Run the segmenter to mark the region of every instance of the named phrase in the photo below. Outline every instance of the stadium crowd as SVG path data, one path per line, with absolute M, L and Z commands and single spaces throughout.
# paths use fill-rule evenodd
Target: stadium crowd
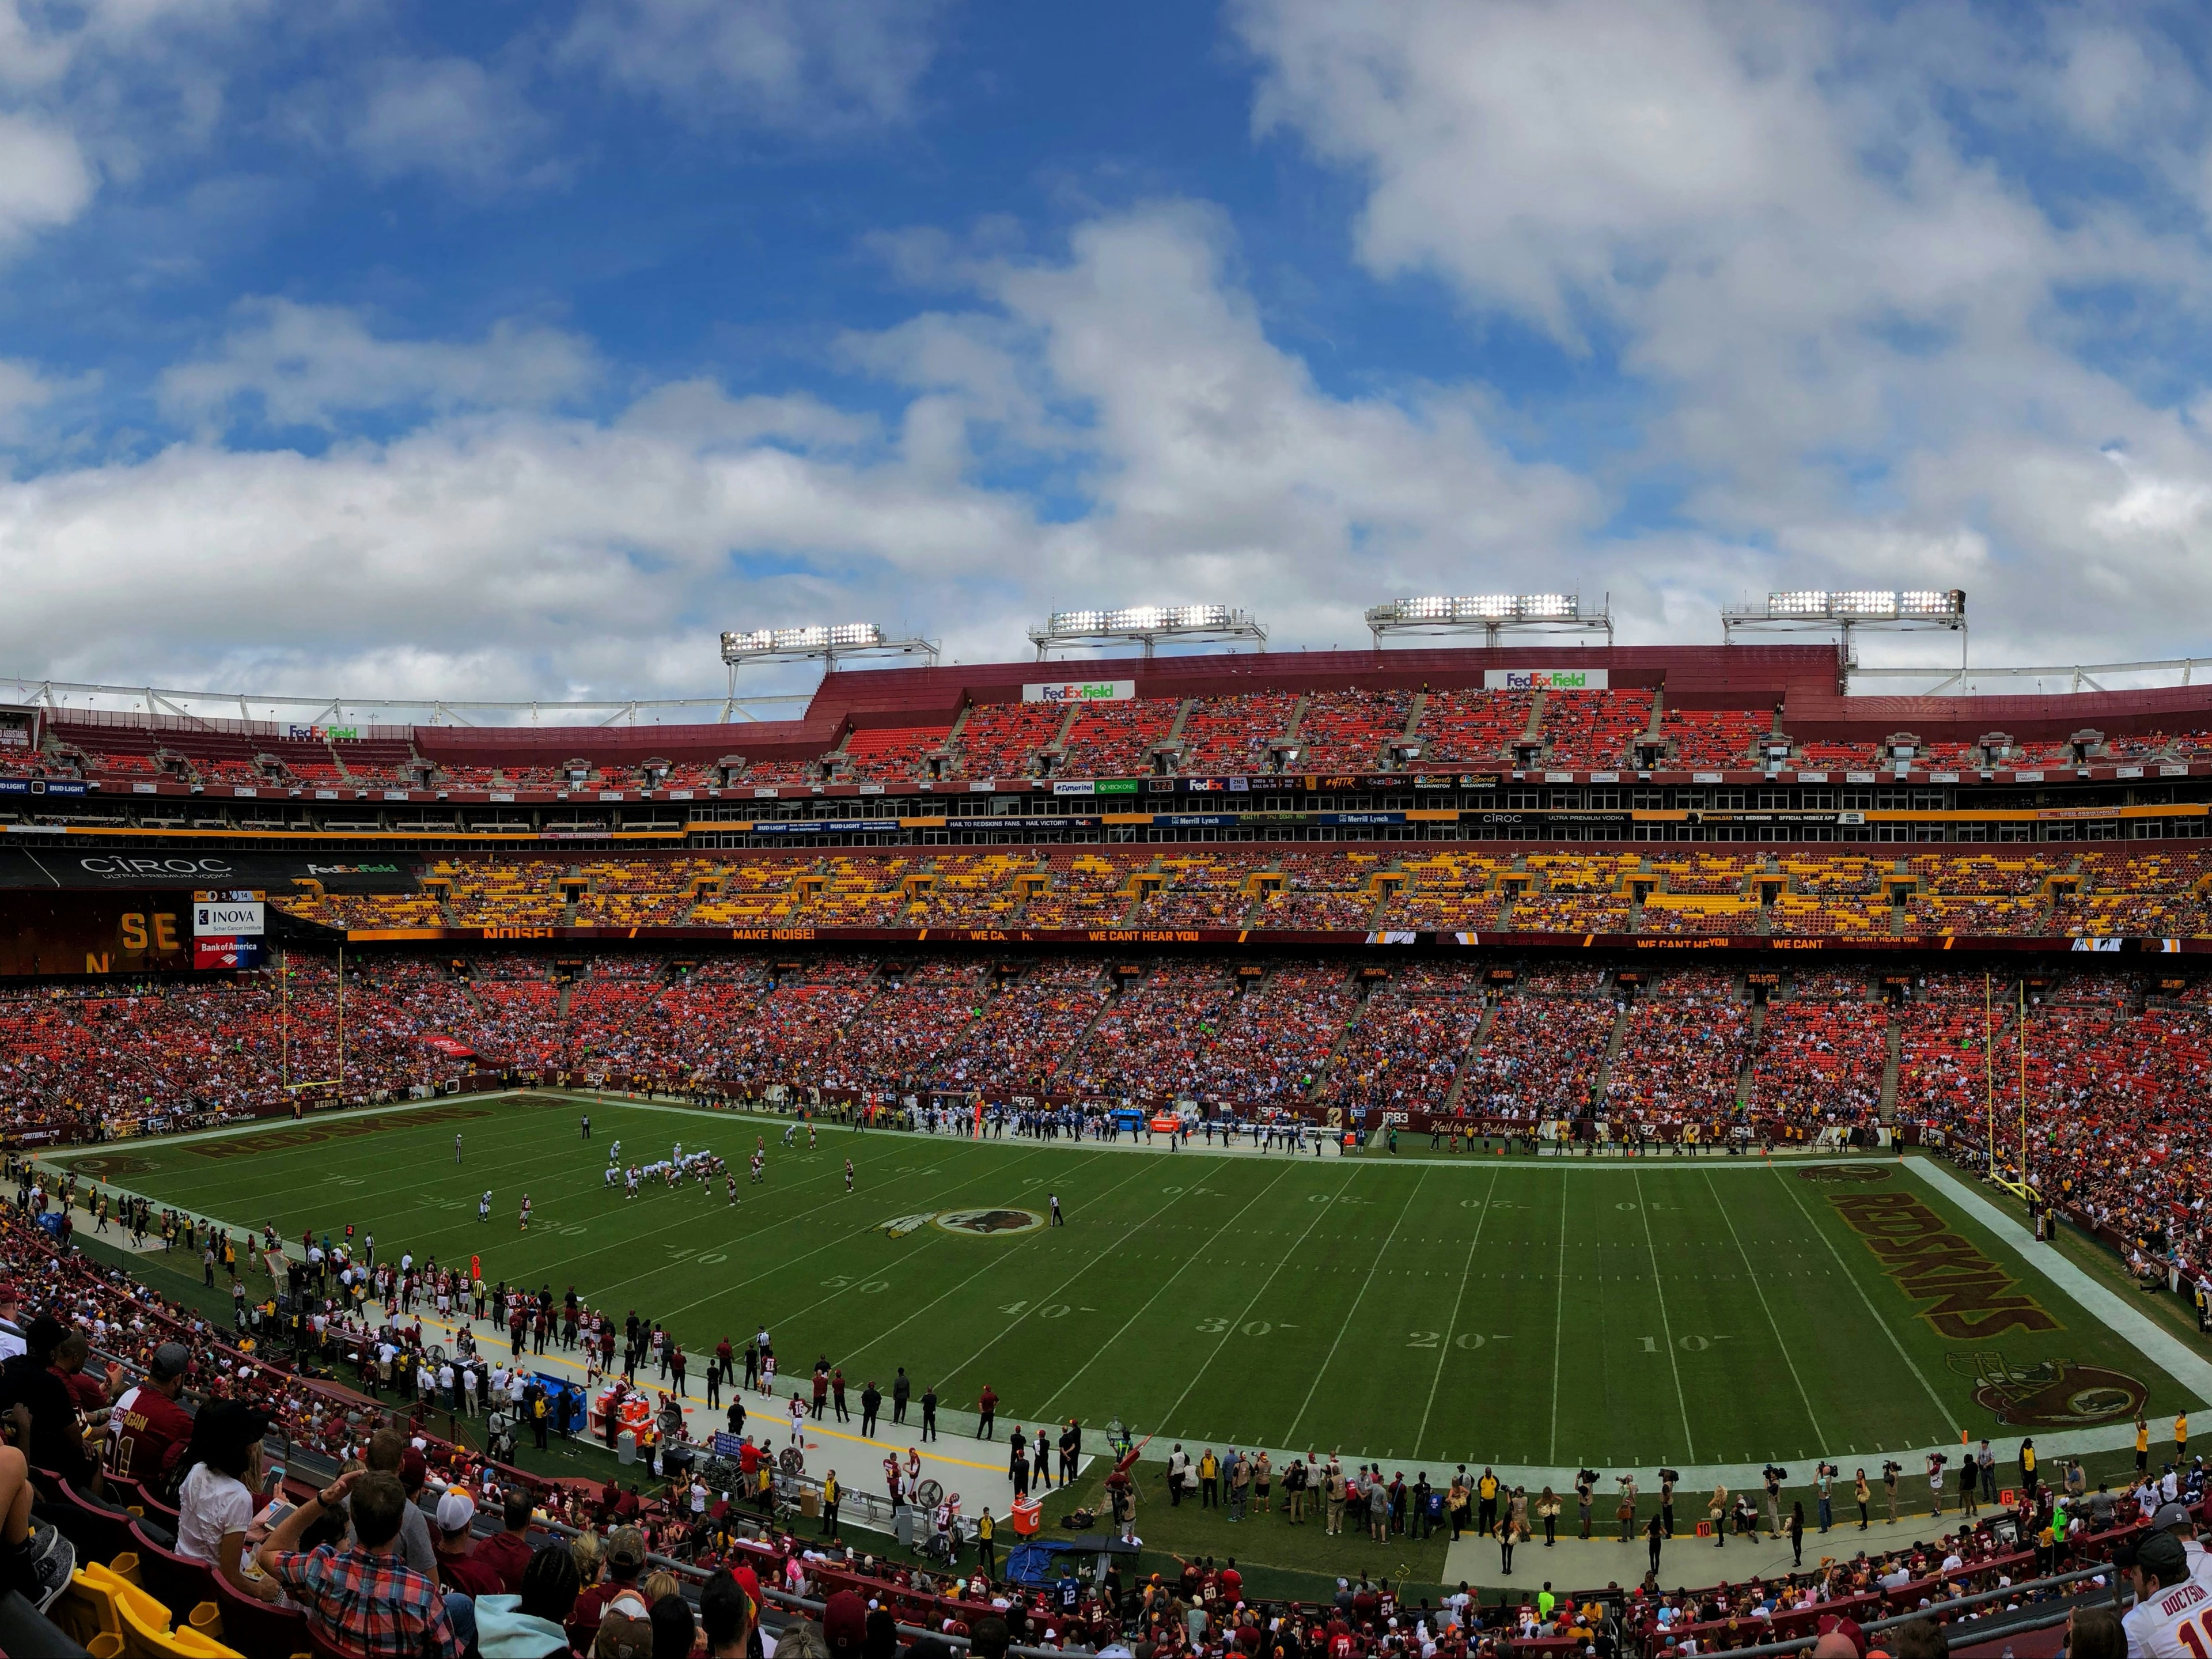
M 2107 853 L 1951 853 L 1882 859 L 1862 853 L 1687 854 L 1656 846 L 1647 851 L 1508 850 L 1222 843 L 1172 848 L 754 854 L 732 858 L 434 862 L 411 892 L 301 895 L 280 901 L 301 919 L 335 927 L 493 927 L 512 922 L 602 927 L 775 926 L 878 928 L 1191 928 L 1367 933 L 1374 929 L 1899 938 L 2185 936 L 2212 933 L 2212 915 L 2198 889 L 2212 873 L 2212 853 L 2165 849 L 2138 857 Z

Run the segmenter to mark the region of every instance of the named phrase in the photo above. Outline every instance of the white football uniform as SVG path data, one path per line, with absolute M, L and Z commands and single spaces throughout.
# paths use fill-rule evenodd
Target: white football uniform
M 2123 1619 L 2130 1659 L 2212 1659 L 2212 1590 L 2193 1578 L 2161 1589 L 2136 1605 Z

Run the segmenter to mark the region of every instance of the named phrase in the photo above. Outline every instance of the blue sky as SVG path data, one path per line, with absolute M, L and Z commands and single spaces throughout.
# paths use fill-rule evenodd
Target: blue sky
M 2202 420 L 2212 149 L 2202 14 L 2181 8 L 1626 4 L 1613 0 L 1261 0 L 1054 9 L 967 0 L 610 0 L 281 8 L 271 0 L 0 0 L 0 672 L 356 696 L 654 696 L 713 688 L 716 629 L 857 616 L 924 631 L 966 660 L 1019 655 L 1024 625 L 1069 604 L 1214 599 L 1253 608 L 1285 646 L 1355 643 L 1362 606 L 1401 593 L 1568 586 L 1610 593 L 1624 641 L 1714 641 L 1717 606 L 1774 586 L 1965 586 L 1983 662 L 2066 662 L 2201 650 L 2212 481 Z

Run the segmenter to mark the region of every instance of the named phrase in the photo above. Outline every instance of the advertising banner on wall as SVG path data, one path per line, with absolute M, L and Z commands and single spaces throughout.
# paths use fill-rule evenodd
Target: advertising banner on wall
M 178 892 L 14 892 L 0 908 L 0 975 L 142 975 L 191 971 L 193 963 L 190 895 Z
M 1136 696 L 1133 680 L 1076 680 L 1049 683 L 1024 684 L 1023 696 L 1024 702 L 1067 703 L 1133 700 Z
M 1560 666 L 1553 668 L 1508 669 L 1488 669 L 1485 671 L 1485 689 L 1523 691 L 1571 691 L 1609 690 L 1608 669 Z

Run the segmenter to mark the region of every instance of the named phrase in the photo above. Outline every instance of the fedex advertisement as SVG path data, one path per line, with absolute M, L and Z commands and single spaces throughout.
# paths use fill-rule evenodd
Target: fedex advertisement
M 1485 689 L 1521 691 L 1573 691 L 1608 690 L 1608 671 L 1602 668 L 1555 668 L 1552 669 L 1489 669 L 1485 671 Z
M 1134 680 L 1110 680 L 1024 684 L 1023 699 L 1024 702 L 1061 703 L 1133 700 L 1135 696 Z

